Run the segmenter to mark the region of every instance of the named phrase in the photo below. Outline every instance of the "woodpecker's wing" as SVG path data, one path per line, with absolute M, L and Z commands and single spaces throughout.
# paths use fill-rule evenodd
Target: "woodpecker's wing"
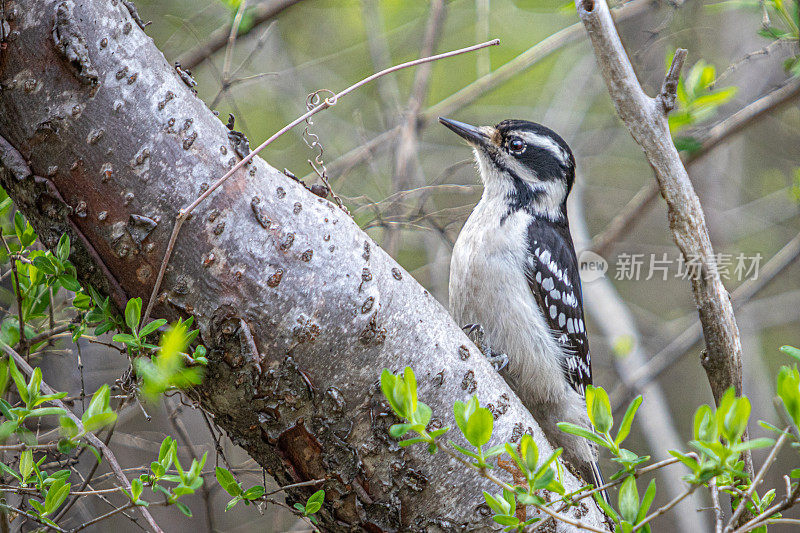
M 528 229 L 529 245 L 526 275 L 531 290 L 548 324 L 556 339 L 564 348 L 563 371 L 571 386 L 581 394 L 585 395 L 586 386 L 592 383 L 591 362 L 584 321 L 584 316 L 578 264 L 568 226 L 564 224 L 555 224 L 544 220 L 534 219 Z

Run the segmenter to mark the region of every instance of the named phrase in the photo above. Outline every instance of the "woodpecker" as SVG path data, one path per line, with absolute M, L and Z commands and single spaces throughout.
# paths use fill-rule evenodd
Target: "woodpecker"
M 481 348 L 538 422 L 552 444 L 563 448 L 563 456 L 584 480 L 598 487 L 604 484 L 597 463 L 597 449 L 585 439 L 559 431 L 556 423 L 564 421 L 590 428 L 586 411 L 585 390 L 592 381 L 591 362 L 585 325 L 578 263 L 568 223 L 566 201 L 575 179 L 575 159 L 567 143 L 546 126 L 523 120 L 505 120 L 494 126 L 479 127 L 440 117 L 441 123 L 467 141 L 472 147 L 484 189 L 480 200 L 471 213 L 456 241 L 451 258 L 449 289 L 450 310 L 455 320 L 473 334 L 477 328 Z

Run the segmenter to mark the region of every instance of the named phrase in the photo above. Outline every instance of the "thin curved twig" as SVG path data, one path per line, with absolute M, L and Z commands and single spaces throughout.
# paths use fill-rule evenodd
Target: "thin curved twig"
M 167 246 L 142 322 L 146 323 L 149 317 L 160 289 L 161 283 L 173 249 L 182 225 L 193 210 L 234 174 L 248 163 L 261 151 L 281 136 L 317 113 L 335 105 L 340 99 L 363 86 L 385 75 L 407 68 L 430 62 L 455 56 L 499 44 L 499 39 L 489 41 L 448 52 L 407 62 L 393 66 L 371 75 L 350 86 L 331 97 L 324 100 L 320 104 L 294 120 L 282 128 L 266 140 L 242 159 L 190 204 L 180 210 Z

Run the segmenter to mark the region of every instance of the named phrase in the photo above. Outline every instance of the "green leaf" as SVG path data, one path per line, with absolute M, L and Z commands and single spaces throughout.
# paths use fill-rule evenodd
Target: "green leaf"
M 165 474 L 166 470 L 164 466 L 160 463 L 155 461 L 151 463 L 150 468 L 154 475 L 158 478 L 160 478 Z
M 17 237 L 20 242 L 22 241 L 26 225 L 26 222 L 21 212 L 18 211 L 14 213 L 14 225 L 15 233 Z
M 265 493 L 265 488 L 260 485 L 255 485 L 247 490 L 242 494 L 243 498 L 249 500 L 253 500 L 261 498 Z
M 543 498 L 534 494 L 519 494 L 517 497 L 520 503 L 524 505 L 542 505 L 545 503 Z
M 603 446 L 607 445 L 599 436 L 584 428 L 567 422 L 561 422 L 556 425 L 561 431 L 583 437 L 596 443 Z
M 734 443 L 743 435 L 747 428 L 751 407 L 750 400 L 746 397 L 741 397 L 734 400 L 724 419 L 724 428 L 726 432 L 726 438 L 729 443 Z
M 66 392 L 60 392 L 55 394 L 45 395 L 39 395 L 37 399 L 33 404 L 35 406 L 41 405 L 43 403 L 61 399 L 66 397 L 69 394 Z
M 497 523 L 504 526 L 515 526 L 519 524 L 519 520 L 516 516 L 500 515 L 493 516 L 493 520 Z
M 409 367 L 405 367 L 404 372 L 404 380 L 406 387 L 407 397 L 407 401 L 410 402 L 408 412 L 411 413 L 415 412 L 417 409 L 418 398 L 417 397 L 417 382 L 413 370 Z
M 9 369 L 13 380 L 17 388 L 17 391 L 22 401 L 27 404 L 29 400 L 28 389 L 27 384 L 21 372 L 17 368 L 14 360 L 10 358 L 9 361 Z
M 38 417 L 52 415 L 62 415 L 66 414 L 66 410 L 61 408 L 53 407 L 49 407 L 47 408 L 42 408 L 34 409 L 30 412 L 28 416 L 33 417 Z
M 134 502 L 138 501 L 143 491 L 143 484 L 140 478 L 134 478 L 131 483 L 131 491 L 132 499 Z
M 487 504 L 496 514 L 501 515 L 506 515 L 509 513 L 511 506 L 504 498 L 500 497 L 495 497 L 483 490 L 484 497 Z
M 615 439 L 615 444 L 620 445 L 628 436 L 637 410 L 642 402 L 643 397 L 639 394 L 631 403 L 626 411 L 621 423 Z
M 698 462 L 694 458 L 675 450 L 669 450 L 668 453 L 677 459 L 694 472 L 696 472 L 699 470 L 699 466 Z
M 153 321 L 143 327 L 139 333 L 139 337 L 143 338 L 152 333 L 167 323 L 167 320 L 163 319 L 160 319 Z
M 635 524 L 639 509 L 639 497 L 634 476 L 628 476 L 622 484 L 619 492 L 618 501 L 621 516 L 627 521 Z
M 468 442 L 476 447 L 480 447 L 488 443 L 491 437 L 493 429 L 493 417 L 490 411 L 484 408 L 478 408 L 467 421 L 466 428 L 464 435 Z
M 800 363 L 800 349 L 792 346 L 785 345 L 780 348 L 780 351 L 792 357 Z
M 421 402 L 418 402 L 416 411 L 411 418 L 415 425 L 419 425 L 422 429 L 426 428 L 432 417 L 432 411 L 429 406 Z
M 390 427 L 388 433 L 394 438 L 400 438 L 411 430 L 412 425 L 405 423 L 403 424 L 395 424 Z
M 428 443 L 428 439 L 427 439 L 423 437 L 419 437 L 417 438 L 413 438 L 398 442 L 397 444 L 402 447 L 405 447 L 420 443 Z
M 782 401 L 787 412 L 796 425 L 800 424 L 800 372 L 797 367 L 791 368 L 787 366 L 782 366 L 779 371 L 777 378 L 777 393 Z
M 694 422 L 694 436 L 696 440 L 707 442 L 708 441 L 715 441 L 718 437 L 718 431 L 714 415 L 710 406 L 706 405 L 702 405 L 695 411 Z
M 58 479 L 52 484 L 47 493 L 44 506 L 46 514 L 51 514 L 58 509 L 68 496 L 71 487 L 71 483 L 65 483 L 63 479 Z
M 521 438 L 519 446 L 519 452 L 520 458 L 525 466 L 524 470 L 530 472 L 534 472 L 537 468 L 539 457 L 539 453 L 538 448 L 532 436 L 526 433 Z
M 605 434 L 611 429 L 613 422 L 610 403 L 607 393 L 602 387 L 596 387 L 589 385 L 586 392 L 587 412 L 591 421 L 598 433 Z
M 643 497 L 636 518 L 636 523 L 640 522 L 646 517 L 650 507 L 652 504 L 656 495 L 656 480 L 652 479 L 649 484 Z
M 702 143 L 695 138 L 690 136 L 681 136 L 673 138 L 673 141 L 675 146 L 678 151 L 683 151 L 687 152 L 692 155 L 698 152 L 702 147 Z
M 167 469 L 172 463 L 174 459 L 175 453 L 176 448 L 174 439 L 168 435 L 162 442 L 159 450 L 158 461 L 160 463 Z
M 234 497 L 242 495 L 243 491 L 241 485 L 237 482 L 232 474 L 226 469 L 222 467 L 216 467 L 215 472 L 216 478 L 221 487 L 229 494 Z
M 491 458 L 502 454 L 505 450 L 504 445 L 500 444 L 492 447 L 485 451 L 484 456 L 487 460 Z
M 740 453 L 746 450 L 750 450 L 754 449 L 765 448 L 773 446 L 776 440 L 769 438 L 756 438 L 738 444 L 732 447 L 732 450 L 736 453 Z
M 111 339 L 116 342 L 121 342 L 127 344 L 133 344 L 136 342 L 136 338 L 133 335 L 125 333 L 116 333 Z
M 21 483 L 23 481 L 21 476 L 16 472 L 9 466 L 4 463 L 0 462 L 0 469 L 14 478 Z M 796 477 L 798 476 L 794 476 L 792 477 Z
M 321 507 L 324 500 L 325 492 L 322 488 L 310 496 L 306 502 L 304 514 L 307 516 L 316 513 Z
M 113 424 L 117 418 L 117 414 L 113 412 L 106 412 L 97 414 L 89 417 L 82 420 L 84 428 L 87 432 L 94 432 L 106 426 Z
M 541 464 L 535 474 L 535 478 L 540 478 L 549 468 L 551 464 L 555 462 L 559 456 L 563 453 L 563 448 L 556 448 L 553 452 L 548 458 L 548 459 Z
M 94 416 L 108 412 L 114 413 L 110 408 L 110 390 L 108 385 L 104 384 L 93 395 L 89 405 L 82 416 L 82 420 L 85 426 L 87 421 Z
M 449 441 L 449 444 L 455 448 L 459 452 L 472 458 L 477 459 L 479 458 L 477 454 L 466 449 L 462 447 L 451 441 Z
M 23 482 L 26 482 L 29 477 L 32 473 L 34 468 L 34 463 L 33 458 L 32 451 L 28 449 L 21 452 L 19 460 L 19 471 L 22 478 Z
M 11 198 L 10 197 L 6 197 L 6 198 L 1 201 L 3 202 L 0 202 L 0 216 L 5 216 L 6 213 L 12 205 L 13 203 Z
M 74 292 L 81 290 L 81 286 L 75 277 L 71 275 L 67 274 L 63 274 L 58 276 L 58 280 L 65 289 Z
M 46 514 L 45 508 L 43 504 L 38 501 L 30 498 L 29 503 L 38 513 L 40 517 L 41 517 Z
M 179 510 L 186 516 L 190 518 L 193 516 L 193 515 L 189 507 L 183 503 L 178 501 L 173 502 Z
M 231 509 L 235 506 L 241 501 L 244 499 L 240 496 L 236 496 L 228 502 L 225 508 L 225 512 L 226 512 Z
M 132 332 L 136 332 L 138 328 L 141 316 L 142 299 L 138 297 L 129 300 L 126 305 L 124 316 L 126 324 Z
M 55 275 L 57 271 L 49 259 L 45 256 L 37 256 L 32 259 L 32 264 L 38 269 L 44 273 L 48 275 Z
M 506 452 L 514 461 L 520 470 L 527 475 L 528 471 L 525 464 L 517 452 L 510 443 L 504 443 L 504 447 Z
M 509 512 L 507 514 L 513 515 L 516 511 L 516 502 L 515 493 L 509 490 L 504 488 L 503 491 L 503 499 L 509 504 L 510 508 Z
M 63 234 L 59 240 L 56 250 L 56 256 L 62 261 L 66 261 L 70 254 L 70 239 L 67 234 Z
M 406 414 L 403 406 L 404 401 L 395 397 L 396 382 L 400 379 L 387 369 L 383 369 L 380 379 L 381 389 L 386 399 L 389 403 L 396 415 L 402 418 L 406 418 Z

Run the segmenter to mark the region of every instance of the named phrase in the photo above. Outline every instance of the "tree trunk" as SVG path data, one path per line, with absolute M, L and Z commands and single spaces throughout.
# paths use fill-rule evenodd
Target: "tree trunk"
M 319 519 L 328 531 L 446 531 L 490 528 L 480 490 L 498 490 L 442 453 L 430 458 L 424 450 L 400 449 L 386 433 L 393 421 L 375 384 L 382 368 L 414 367 L 423 400 L 431 406 L 438 422 L 453 427 L 452 403 L 475 394 L 496 413 L 495 443 L 530 431 L 546 454 L 550 448 L 535 422 L 446 312 L 415 280 L 369 239 L 345 213 L 257 158 L 197 209 L 180 234 L 153 314 L 173 320 L 194 315 L 210 355 L 206 380 L 194 393 L 219 425 L 281 484 L 326 477 L 327 498 Z M 122 1 L 114 0 L 5 0 L 11 33 L 5 50 L 0 51 L 0 155 L 2 184 L 38 231 L 41 241 L 51 248 L 64 231 L 71 235 L 80 279 L 109 295 L 119 308 L 131 297 L 149 297 L 178 208 L 189 203 L 240 159 L 223 123 L 196 97 L 137 24 Z M 581 520 L 603 528 L 600 512 L 591 506 Z M 306 497 L 311 489 L 290 491 L 289 501 Z M 566 473 L 566 489 L 575 490 L 580 482 Z

